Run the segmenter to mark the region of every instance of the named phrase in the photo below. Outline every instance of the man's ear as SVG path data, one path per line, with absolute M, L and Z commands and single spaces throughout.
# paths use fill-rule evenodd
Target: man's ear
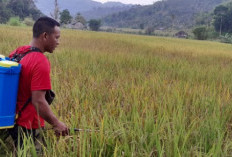
M 43 39 L 47 39 L 48 35 L 45 31 L 43 34 L 42 32 L 42 37 Z

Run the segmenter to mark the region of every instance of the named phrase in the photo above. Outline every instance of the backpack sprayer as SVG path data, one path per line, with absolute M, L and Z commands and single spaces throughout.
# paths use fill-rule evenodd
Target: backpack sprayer
M 11 59 L 0 54 L 0 129 L 13 128 L 15 123 L 16 109 L 17 94 L 18 90 L 18 85 L 21 68 L 21 66 L 19 63 L 12 61 L 9 60 Z

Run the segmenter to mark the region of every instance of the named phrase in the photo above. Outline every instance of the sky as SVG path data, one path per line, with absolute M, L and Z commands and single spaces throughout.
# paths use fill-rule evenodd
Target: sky
M 95 1 L 102 2 L 102 3 L 106 2 L 115 1 L 116 3 L 116 1 L 127 4 L 139 4 L 144 5 L 153 4 L 153 2 L 159 1 L 157 0 L 93 0 Z

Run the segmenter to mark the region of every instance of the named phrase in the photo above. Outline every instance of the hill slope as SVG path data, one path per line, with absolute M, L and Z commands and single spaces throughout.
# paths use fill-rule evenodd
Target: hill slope
M 192 26 L 194 21 L 194 15 L 201 12 L 206 12 L 211 11 L 218 5 L 224 2 L 231 1 L 229 0 L 166 0 L 157 2 L 152 5 L 142 6 L 138 6 L 130 9 L 130 10 L 122 12 L 108 16 L 103 19 L 105 25 L 112 26 L 121 27 L 140 28 L 141 26 L 148 27 L 153 26 L 156 28 L 168 28 L 173 27 L 180 28 L 184 28 Z
M 90 0 L 68 0 L 68 2 L 67 4 L 67 0 L 58 0 L 59 7 L 60 11 L 65 10 L 63 9 L 68 9 L 72 15 L 75 15 L 76 13 L 80 13 L 84 15 L 87 19 L 92 18 L 101 18 L 107 15 L 115 13 L 120 11 L 124 11 L 130 8 L 132 6 L 117 2 L 110 2 L 102 4 L 102 3 Z M 54 8 L 54 0 L 38 0 L 36 3 L 37 8 L 41 10 L 45 15 L 49 15 L 53 12 Z

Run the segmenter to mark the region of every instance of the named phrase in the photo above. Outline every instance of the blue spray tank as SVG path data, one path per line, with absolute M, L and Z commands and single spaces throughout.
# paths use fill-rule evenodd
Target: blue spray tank
M 16 107 L 17 100 L 18 86 L 21 68 L 21 66 L 19 63 L 12 61 L 10 61 L 10 59 L 1 55 L 0 56 L 0 129 L 10 128 L 14 128 L 13 127 L 15 123 Z

